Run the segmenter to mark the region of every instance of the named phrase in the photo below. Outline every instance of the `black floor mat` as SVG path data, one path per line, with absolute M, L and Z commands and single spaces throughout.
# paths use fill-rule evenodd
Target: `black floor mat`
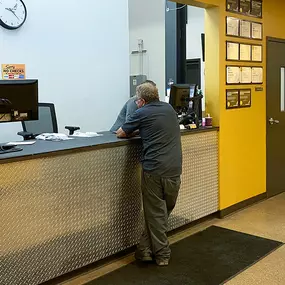
M 171 261 L 168 267 L 158 267 L 153 263 L 145 264 L 138 262 L 134 262 L 126 266 L 88 283 L 90 285 L 128 285 L 132 284 L 137 285 L 189 285 L 193 284 L 198 285 L 215 285 L 222 284 L 257 262 L 264 257 L 282 245 L 282 243 L 218 227 L 213 226 L 205 230 L 176 243 L 171 246 L 172 252 L 172 256 Z

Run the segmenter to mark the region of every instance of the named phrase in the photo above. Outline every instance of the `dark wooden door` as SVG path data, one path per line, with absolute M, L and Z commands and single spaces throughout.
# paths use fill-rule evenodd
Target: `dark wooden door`
M 273 196 L 285 191 L 285 40 L 283 40 L 268 38 L 267 41 L 267 193 L 269 197 Z

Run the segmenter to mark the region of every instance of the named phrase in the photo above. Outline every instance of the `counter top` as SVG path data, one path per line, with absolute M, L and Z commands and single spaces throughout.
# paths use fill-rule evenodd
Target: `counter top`
M 100 149 L 105 148 L 116 147 L 129 144 L 138 143 L 140 142 L 140 137 L 136 137 L 128 139 L 120 139 L 116 137 L 116 135 L 110 132 L 101 132 L 102 136 L 100 136 L 89 138 L 75 138 L 71 140 L 63 141 L 46 141 L 38 140 L 35 144 L 31 145 L 21 145 L 22 151 L 8 153 L 4 154 L 0 154 L 0 163 L 6 163 L 11 161 L 15 161 L 26 159 L 36 158 L 40 156 L 48 156 L 55 155 L 61 153 L 73 152 L 75 150 L 79 150 Z M 182 136 L 187 135 L 191 135 L 199 133 L 204 132 L 218 131 L 220 128 L 215 127 L 211 128 L 204 128 L 193 130 L 182 130 L 181 133 Z

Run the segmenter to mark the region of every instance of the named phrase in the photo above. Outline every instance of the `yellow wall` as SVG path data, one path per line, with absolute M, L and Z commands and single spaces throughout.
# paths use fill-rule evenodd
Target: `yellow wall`
M 285 1 L 283 0 L 263 0 L 264 6 L 264 22 L 266 23 L 264 27 L 266 37 L 267 36 L 285 39 L 285 13 L 284 15 L 285 9 Z
M 225 94 L 227 88 L 236 88 L 235 86 L 229 87 L 225 84 L 226 78 L 225 66 L 231 62 L 226 62 L 226 53 L 225 18 L 227 15 L 238 16 L 227 12 L 226 13 L 225 0 L 203 0 L 191 1 L 184 0 L 184 4 L 192 4 L 200 6 L 199 2 L 219 6 L 215 8 L 208 8 L 206 14 L 206 102 L 207 111 L 215 115 L 215 123 L 220 126 L 220 209 L 224 209 L 235 204 L 260 194 L 266 192 L 266 83 L 266 74 L 264 76 L 263 92 L 255 92 L 255 85 L 251 85 L 252 93 L 252 107 L 246 109 L 226 110 Z M 264 0 L 263 16 L 263 20 L 238 15 L 239 18 L 263 22 L 264 27 L 263 52 L 263 64 L 253 64 L 263 66 L 266 73 L 266 36 L 274 37 L 285 38 L 285 1 L 281 0 Z M 237 39 L 238 42 L 256 43 L 256 41 Z M 218 35 L 216 42 L 214 46 L 214 35 Z M 248 88 L 248 86 L 239 86 L 238 88 Z M 251 65 L 251 63 L 247 64 L 242 63 L 241 65 Z M 235 40 L 232 37 L 227 39 Z M 217 47 L 219 51 L 217 54 Z

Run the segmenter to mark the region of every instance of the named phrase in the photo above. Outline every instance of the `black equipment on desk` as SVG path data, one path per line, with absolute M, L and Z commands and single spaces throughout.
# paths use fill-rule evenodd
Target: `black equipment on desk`
M 38 120 L 38 80 L 0 80 L 0 123 L 21 121 Z
M 203 95 L 198 93 L 198 84 L 176 84 L 171 86 L 171 89 L 169 102 L 175 110 L 180 118 L 178 123 L 185 125 L 195 123 L 198 129 L 202 122 L 202 101 Z
M 201 101 L 203 97 L 203 95 L 198 95 L 191 98 L 190 97 L 189 102 L 193 104 L 193 107 L 188 109 L 188 111 L 185 115 L 184 113 L 179 120 L 179 124 L 184 125 L 186 125 L 194 123 L 198 129 L 201 125 L 202 121 L 202 115 L 200 118 L 199 113 L 200 113 L 199 106 Z
M 14 122 L 36 120 L 38 119 L 38 80 L 0 80 L 0 123 Z M 0 145 L 0 154 L 4 154 L 23 150 L 22 149 L 14 145 L 7 145 L 3 144 L 5 145 Z
M 38 104 L 39 108 L 39 119 L 36 121 L 26 122 L 22 122 L 23 131 L 22 132 L 18 132 L 18 135 L 22 136 L 25 140 L 29 140 L 33 139 L 40 134 L 45 133 L 58 133 L 58 128 L 56 114 L 55 107 L 53 103 L 40 103 Z M 75 131 L 80 129 L 79 127 L 71 126 L 66 126 L 65 128 L 69 130 L 69 135 L 73 135 Z

